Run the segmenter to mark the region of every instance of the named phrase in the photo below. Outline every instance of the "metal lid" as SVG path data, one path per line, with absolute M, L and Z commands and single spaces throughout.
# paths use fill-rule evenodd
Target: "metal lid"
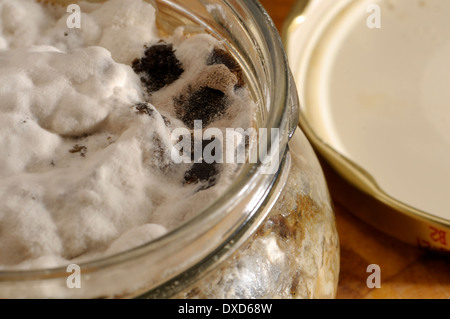
M 299 1 L 284 31 L 283 39 L 300 96 L 301 112 L 300 124 L 314 146 L 345 182 L 337 192 L 343 203 L 349 204 L 348 208 L 360 217 L 384 231 L 407 242 L 442 251 L 450 252 L 450 19 L 450 0 L 380 0 L 376 1 L 358 0 L 305 0 Z

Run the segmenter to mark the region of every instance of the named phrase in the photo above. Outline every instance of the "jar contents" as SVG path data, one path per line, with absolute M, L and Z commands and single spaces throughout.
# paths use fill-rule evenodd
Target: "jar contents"
M 256 107 L 244 82 L 241 68 L 222 42 L 207 34 L 188 35 L 179 27 L 172 36 L 160 37 L 155 24 L 156 8 L 142 0 L 113 0 L 101 3 L 79 2 L 81 27 L 69 27 L 73 12 L 62 6 L 42 4 L 32 0 L 0 0 L 0 150 L 0 270 L 49 268 L 117 253 L 148 242 L 183 224 L 205 208 L 225 191 L 239 171 L 240 165 L 236 163 L 208 163 L 192 151 L 178 163 L 173 156 L 174 145 L 181 141 L 173 138 L 173 131 L 183 128 L 195 142 L 195 129 L 199 126 L 202 132 L 211 127 L 225 133 L 227 127 L 246 130 L 254 126 Z M 199 142 L 203 149 L 219 137 Z

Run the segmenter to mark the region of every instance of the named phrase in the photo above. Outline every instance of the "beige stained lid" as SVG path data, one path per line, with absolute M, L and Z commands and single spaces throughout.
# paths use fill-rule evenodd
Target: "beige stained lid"
M 354 189 L 348 191 L 358 197 L 358 207 L 351 210 L 381 229 L 408 242 L 443 251 L 450 251 L 450 0 L 311 0 L 299 1 L 283 35 L 290 64 L 299 92 L 301 107 L 301 125 L 315 147 L 331 165 Z

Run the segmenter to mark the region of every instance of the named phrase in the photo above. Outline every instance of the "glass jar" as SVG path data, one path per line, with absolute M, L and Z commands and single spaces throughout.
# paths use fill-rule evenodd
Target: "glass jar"
M 309 143 L 297 126 L 299 113 L 297 95 L 280 38 L 268 15 L 257 1 L 174 0 L 170 1 L 151 1 L 157 9 L 157 22 L 161 33 L 170 34 L 178 26 L 185 26 L 188 32 L 207 32 L 225 41 L 226 46 L 240 63 L 244 71 L 247 83 L 258 106 L 257 128 L 279 129 L 279 135 L 274 139 L 268 138 L 268 155 L 254 164 L 248 163 L 227 192 L 193 219 L 160 238 L 144 245 L 122 253 L 80 264 L 81 288 L 69 289 L 66 281 L 71 274 L 67 267 L 29 271 L 0 272 L 0 297 L 59 298 L 333 298 L 336 292 L 339 268 L 339 246 L 332 206 L 320 165 Z M 274 174 L 266 174 L 267 163 L 279 162 Z

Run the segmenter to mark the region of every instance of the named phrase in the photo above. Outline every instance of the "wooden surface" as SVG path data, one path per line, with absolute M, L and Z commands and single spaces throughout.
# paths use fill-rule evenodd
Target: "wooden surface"
M 388 299 L 450 299 L 450 257 L 435 254 L 401 242 L 384 234 L 359 220 L 342 206 L 335 201 L 337 226 L 340 238 L 341 252 L 341 263 L 340 278 L 337 295 L 337 299 L 360 299 L 365 298 Z M 296 0 L 260 0 L 274 21 L 279 31 Z M 367 267 L 372 264 L 380 265 L 381 275 L 381 288 L 375 288 L 371 289 L 367 287 L 367 278 L 372 274 L 367 272 Z M 332 195 L 334 190 L 329 188 Z

